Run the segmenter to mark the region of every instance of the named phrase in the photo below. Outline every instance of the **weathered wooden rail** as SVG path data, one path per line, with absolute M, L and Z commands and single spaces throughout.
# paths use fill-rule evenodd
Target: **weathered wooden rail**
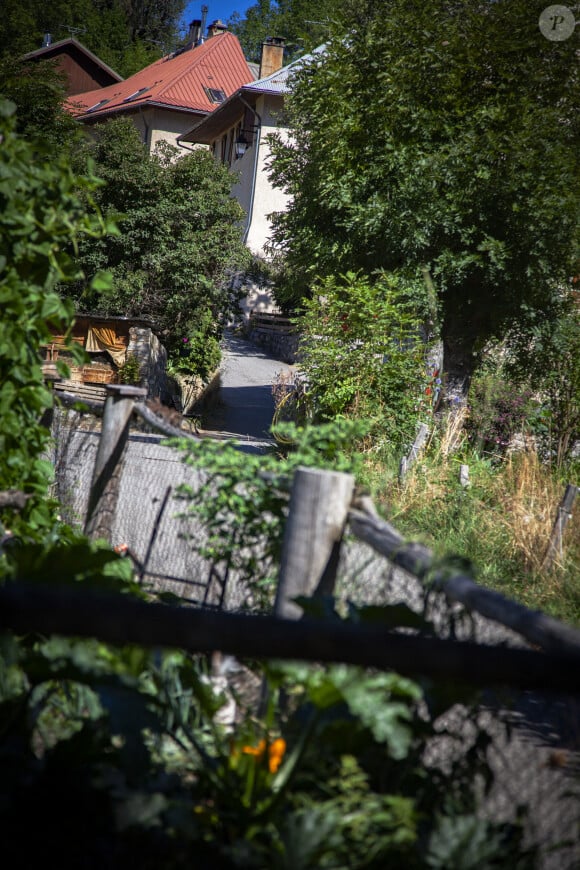
M 249 320 L 249 329 L 258 329 L 262 331 L 282 333 L 286 334 L 294 332 L 296 328 L 290 317 L 281 314 L 264 312 L 265 313 L 252 313 Z
M 293 660 L 343 663 L 396 671 L 409 676 L 421 675 L 481 687 L 501 686 L 578 694 L 580 690 L 580 656 L 562 655 L 400 634 L 376 625 L 357 625 L 306 618 L 297 620 L 211 611 L 139 601 L 123 595 L 115 595 L 80 589 L 10 583 L 0 589 L 0 628 L 22 633 L 35 632 L 94 638 L 117 645 L 137 644 L 149 647 L 179 648 L 194 653 L 220 651 L 240 658 Z

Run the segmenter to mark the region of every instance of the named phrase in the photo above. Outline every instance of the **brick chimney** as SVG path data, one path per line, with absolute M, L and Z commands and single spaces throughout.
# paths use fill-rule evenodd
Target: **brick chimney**
M 282 68 L 284 60 L 284 51 L 285 39 L 278 37 L 268 37 L 262 45 L 262 51 L 260 65 L 259 78 L 261 79 L 273 73 Z
M 227 25 L 223 24 L 221 20 L 217 19 L 208 27 L 207 36 L 209 38 L 213 37 L 219 34 L 227 31 Z

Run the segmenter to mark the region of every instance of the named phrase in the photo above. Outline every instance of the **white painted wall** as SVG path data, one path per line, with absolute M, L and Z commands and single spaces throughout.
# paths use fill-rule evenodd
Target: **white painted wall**
M 278 120 L 283 107 L 283 98 L 276 95 L 261 95 L 257 102 L 256 109 L 261 119 L 261 126 L 256 135 L 256 141 L 239 160 L 234 159 L 231 165 L 232 170 L 239 173 L 240 179 L 231 191 L 247 214 L 245 226 L 247 247 L 256 256 L 267 260 L 266 246 L 270 238 L 272 228 L 268 215 L 274 212 L 285 211 L 289 197 L 269 182 L 267 165 L 272 154 L 267 138 L 272 133 L 285 133 L 278 126 Z M 254 284 L 246 288 L 247 294 L 239 305 L 244 318 L 248 318 L 251 312 L 266 312 L 278 310 L 268 286 Z M 254 195 L 252 201 L 252 190 L 254 186 Z M 229 132 L 235 131 L 235 125 Z
M 270 238 L 271 223 L 267 215 L 277 211 L 283 211 L 287 208 L 288 196 L 272 185 L 268 177 L 267 164 L 271 155 L 271 151 L 267 138 L 270 134 L 282 132 L 279 127 L 279 117 L 283 107 L 283 98 L 275 95 L 262 95 L 257 102 L 256 109 L 262 120 L 258 150 L 257 168 L 253 204 L 246 243 L 251 251 L 258 256 L 266 256 L 265 247 Z M 253 147 L 243 159 L 247 160 L 249 156 L 252 161 L 252 170 L 255 153 Z M 247 183 L 251 184 L 252 175 L 248 173 L 250 177 Z M 235 188 L 233 195 L 237 195 Z
M 148 139 L 149 148 L 152 153 L 157 144 L 164 141 L 179 148 L 180 153 L 185 154 L 186 150 L 177 146 L 177 137 L 191 128 L 198 117 L 189 113 L 177 112 L 159 108 L 154 108 L 144 111 L 145 120 L 149 128 Z

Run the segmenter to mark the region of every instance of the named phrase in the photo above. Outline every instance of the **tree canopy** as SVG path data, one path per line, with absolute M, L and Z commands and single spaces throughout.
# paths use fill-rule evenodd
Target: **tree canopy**
M 175 48 L 180 40 L 179 30 L 181 17 L 186 5 L 186 0 L 163 0 L 153 3 L 144 3 L 133 0 L 51 0 L 50 4 L 37 0 L 3 0 L 0 24 L 0 55 L 18 56 L 41 47 L 44 33 L 50 33 L 54 41 L 74 36 L 120 74 L 127 77 Z
M 151 317 L 165 334 L 164 342 L 170 351 L 200 318 L 203 311 L 212 313 L 207 325 L 221 323 L 230 306 L 229 273 L 247 261 L 249 255 L 242 243 L 239 222 L 243 216 L 240 207 L 230 194 L 233 177 L 225 167 L 218 165 L 207 151 L 197 150 L 175 161 L 176 149 L 168 146 L 151 155 L 144 146 L 133 123 L 127 119 L 119 119 L 96 127 L 93 141 L 78 153 L 79 166 L 86 165 L 87 155 L 92 159 L 95 173 L 105 183 L 93 196 L 104 215 L 119 215 L 120 234 L 103 239 L 87 240 L 79 247 L 79 261 L 88 277 L 101 270 L 110 270 L 113 278 L 113 289 L 106 297 L 90 292 L 84 284 L 76 284 L 75 299 L 78 309 L 95 313 Z
M 288 106 L 292 139 L 275 143 L 272 179 L 292 196 L 289 209 L 275 218 L 274 249 L 283 254 L 292 282 L 279 293 L 284 304 L 299 304 L 314 278 L 358 268 L 370 273 L 383 268 L 417 275 L 422 270 L 437 299 L 448 374 L 464 389 L 484 341 L 516 327 L 523 329 L 555 308 L 562 289 L 577 271 L 579 180 L 578 79 L 574 41 L 550 42 L 539 32 L 538 17 L 545 3 L 519 1 L 411 4 L 395 0 L 386 5 L 369 0 L 350 10 L 329 44 L 325 56 L 301 70 Z

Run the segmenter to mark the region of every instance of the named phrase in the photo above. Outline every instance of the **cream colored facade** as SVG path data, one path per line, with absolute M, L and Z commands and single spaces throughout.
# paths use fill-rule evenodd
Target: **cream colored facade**
M 159 142 L 165 142 L 178 148 L 177 138 L 190 128 L 192 120 L 192 115 L 188 113 L 181 113 L 161 108 L 154 108 L 147 112 L 143 112 L 142 120 L 144 125 L 144 141 L 152 153 Z
M 166 142 L 178 149 L 179 155 L 185 154 L 187 150 L 191 150 L 191 144 L 187 149 L 179 145 L 177 138 L 191 127 L 196 118 L 195 114 L 189 113 L 180 113 L 159 107 L 148 107 L 138 112 L 119 114 L 114 117 L 122 117 L 129 118 L 137 129 L 142 141 L 146 146 L 149 152 L 153 153 L 159 143 Z M 86 123 L 85 128 L 89 136 L 99 126 L 96 122 L 93 126 Z M 199 118 L 204 117 L 200 113 Z M 103 123 L 102 118 L 99 123 Z
M 269 179 L 268 164 L 271 154 L 268 136 L 275 133 L 284 136 L 284 131 L 279 126 L 279 120 L 283 105 L 283 97 L 276 94 L 262 94 L 258 98 L 252 112 L 248 111 L 233 124 L 217 139 L 212 142 L 210 147 L 216 158 L 228 164 L 233 171 L 239 174 L 239 180 L 232 190 L 247 216 L 244 229 L 244 239 L 251 252 L 259 257 L 267 258 L 267 246 L 270 240 L 271 228 L 270 213 L 286 210 L 288 198 L 282 191 L 274 187 Z M 253 130 L 244 132 L 249 141 L 249 146 L 242 158 L 236 159 L 235 142 L 251 117 Z
M 283 55 L 283 40 L 273 38 L 264 42 L 260 76 L 258 80 L 243 86 L 210 115 L 196 125 L 181 138 L 183 142 L 209 145 L 216 160 L 223 162 L 240 176 L 232 191 L 246 214 L 244 226 L 244 242 L 257 258 L 268 260 L 272 229 L 270 215 L 287 210 L 289 198 L 284 192 L 274 187 L 269 177 L 271 149 L 268 138 L 272 133 L 284 138 L 288 135 L 282 121 L 285 96 L 291 88 L 293 74 L 305 62 L 324 50 L 323 45 L 313 53 L 285 67 L 281 66 Z M 268 287 L 254 285 L 242 306 L 245 315 L 250 311 L 264 311 L 276 309 Z M 245 140 L 246 150 L 241 157 L 236 156 L 236 143 Z

